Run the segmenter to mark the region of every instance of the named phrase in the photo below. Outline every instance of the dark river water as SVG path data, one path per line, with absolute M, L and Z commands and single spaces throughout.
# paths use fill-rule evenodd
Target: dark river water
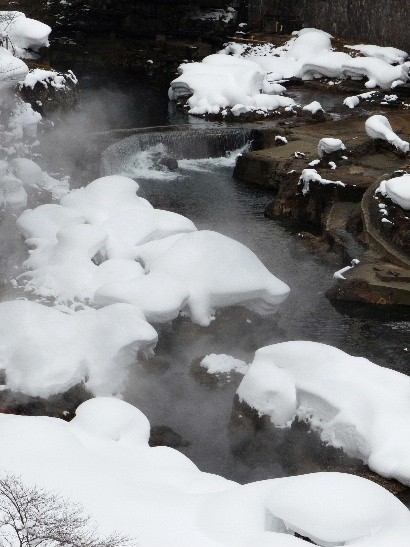
M 153 205 L 185 215 L 195 222 L 198 228 L 216 230 L 247 245 L 274 274 L 290 286 L 292 292 L 275 317 L 261 318 L 241 309 L 232 309 L 220 314 L 208 329 L 193 325 L 186 319 L 175 320 L 172 325 L 159 326 L 160 337 L 154 358 L 137 366 L 132 373 L 125 399 L 140 408 L 154 425 L 168 425 L 191 444 L 180 449 L 203 470 L 243 482 L 278 476 L 302 470 L 307 459 L 311 469 L 321 465 L 321 456 L 306 453 L 310 446 L 309 435 L 302 429 L 290 438 L 278 438 L 267 428 L 246 430 L 246 442 L 241 442 L 243 432 L 236 429 L 235 393 L 241 377 L 213 380 L 198 371 L 198 359 L 210 353 L 226 353 L 250 362 L 256 349 L 265 345 L 290 340 L 311 340 L 333 345 L 351 354 L 365 357 L 380 365 L 409 374 L 409 325 L 404 311 L 354 305 L 333 305 L 325 296 L 325 291 L 332 283 L 333 272 L 342 266 L 325 262 L 308 253 L 292 227 L 264 218 L 264 208 L 274 197 L 270 192 L 235 181 L 232 176 L 232 166 L 213 160 L 206 162 L 183 162 L 179 175 L 172 179 L 145 172 L 142 179 L 136 170 L 134 176 L 141 186 L 140 194 L 150 200 Z M 167 84 L 157 82 L 156 77 L 135 77 L 110 73 L 91 73 L 82 67 L 82 90 L 77 110 L 66 117 L 55 131 L 43 137 L 43 158 L 55 171 L 72 173 L 74 186 L 84 176 L 83 161 L 78 161 L 78 148 L 90 133 L 101 130 L 174 124 L 199 123 L 178 112 L 167 102 Z M 86 165 L 87 173 L 98 175 L 99 164 Z

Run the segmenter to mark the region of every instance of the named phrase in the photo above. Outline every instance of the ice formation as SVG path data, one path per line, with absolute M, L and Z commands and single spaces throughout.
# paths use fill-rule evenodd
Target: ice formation
M 403 174 L 402 176 L 396 177 L 386 180 L 382 181 L 377 191 L 390 198 L 393 202 L 397 204 L 401 207 L 406 210 L 410 210 L 410 174 Z
M 120 400 L 102 397 L 85 402 L 77 410 L 76 417 L 70 422 L 48 417 L 31 417 L 0 414 L 0 436 L 2 440 L 0 455 L 0 469 L 22 477 L 23 481 L 59 493 L 82 505 L 86 514 L 91 514 L 102 535 L 118 530 L 133 537 L 141 547 L 177 547 L 186 546 L 205 547 L 304 546 L 307 542 L 294 536 L 295 531 L 321 545 L 349 545 L 372 547 L 407 547 L 410 533 L 410 513 L 403 504 L 381 486 L 359 477 L 338 473 L 321 473 L 268 480 L 241 485 L 218 476 L 201 472 L 186 456 L 168 447 L 149 447 L 150 423 L 139 410 Z
M 118 304 L 98 310 L 90 309 L 84 312 L 64 313 L 53 308 L 29 301 L 16 300 L 0 303 L 0 368 L 5 374 L 5 382 L 0 388 L 23 392 L 28 395 L 45 397 L 66 391 L 77 384 L 84 383 L 87 389 L 96 396 L 118 394 L 123 389 L 129 368 L 135 361 L 137 351 L 142 348 L 150 349 L 156 344 L 157 333 L 146 321 L 136 307 L 125 304 Z
M 323 441 L 335 447 L 342 447 L 348 455 L 360 458 L 374 471 L 385 477 L 394 478 L 405 484 L 410 485 L 410 396 L 410 378 L 398 372 L 378 366 L 364 358 L 353 357 L 333 347 L 313 342 L 296 341 L 276 344 L 259 349 L 237 391 L 239 398 L 262 414 L 268 415 L 276 426 L 289 426 L 295 416 L 308 421 L 314 429 L 318 430 Z
M 287 296 L 289 288 L 270 273 L 250 250 L 238 242 L 215 232 L 197 231 L 193 223 L 185 217 L 171 212 L 155 209 L 145 200 L 137 196 L 138 184 L 124 176 L 108 176 L 96 180 L 87 187 L 72 191 L 61 199 L 61 205 L 45 205 L 26 211 L 19 217 L 17 224 L 26 237 L 28 244 L 34 248 L 25 263 L 27 271 L 21 278 L 26 280 L 26 289 L 61 302 L 90 302 L 100 306 L 118 302 L 134 303 L 151 323 L 172 320 L 181 312 L 190 316 L 193 321 L 202 325 L 209 325 L 217 309 L 233 305 L 241 305 L 261 314 L 271 313 Z
M 373 139 L 380 139 L 388 142 L 404 153 L 409 152 L 409 142 L 402 140 L 393 130 L 387 118 L 382 115 L 373 115 L 366 120 L 365 125 L 365 129 L 368 136 Z

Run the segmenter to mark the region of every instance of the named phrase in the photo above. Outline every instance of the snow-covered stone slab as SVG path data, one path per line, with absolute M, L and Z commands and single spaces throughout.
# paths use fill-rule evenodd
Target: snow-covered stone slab
M 322 440 L 335 447 L 342 447 L 349 456 L 361 458 L 374 471 L 385 477 L 393 478 L 410 485 L 410 378 L 398 372 L 381 367 L 363 358 L 351 356 L 333 347 L 319 343 L 298 341 L 276 344 L 262 348 L 257 351 L 253 362 L 238 389 L 238 397 L 262 414 L 268 415 L 276 426 L 289 426 L 295 416 L 308 421 L 312 427 L 320 432 Z
M 380 486 L 362 478 L 340 473 L 321 473 L 268 480 L 241 485 L 218 476 L 201 472 L 186 456 L 168 447 L 148 447 L 150 423 L 139 410 L 120 400 L 101 397 L 83 403 L 77 410 L 76 417 L 70 422 L 48 417 L 31 417 L 0 414 L 0 436 L 2 443 L 0 454 L 0 470 L 20 476 L 24 482 L 61 494 L 80 504 L 98 525 L 100 534 L 108 534 L 115 530 L 128 534 L 144 547 L 290 547 L 305 546 L 307 542 L 294 536 L 295 531 L 323 546 L 352 545 L 363 547 L 407 547 L 410 533 L 410 513 L 402 503 Z
M 365 129 L 368 136 L 373 139 L 380 139 L 388 142 L 404 153 L 409 152 L 409 142 L 402 140 L 393 130 L 387 118 L 382 115 L 373 115 L 366 120 L 365 125 Z
M 393 202 L 397 204 L 401 207 L 406 210 L 410 210 L 410 174 L 403 174 L 402 176 L 382 181 L 377 191 L 390 198 Z
M 137 351 L 141 348 L 151 349 L 157 340 L 157 333 L 146 321 L 137 308 L 126 304 L 118 304 L 101 309 L 67 314 L 50 307 L 29 301 L 17 300 L 0 303 L 0 367 L 5 373 L 5 382 L 2 388 L 6 388 L 33 396 L 47 397 L 54 394 L 64 392 L 75 385 L 83 382 L 88 390 L 95 395 L 105 395 L 120 394 L 127 380 L 128 369 L 135 361 Z

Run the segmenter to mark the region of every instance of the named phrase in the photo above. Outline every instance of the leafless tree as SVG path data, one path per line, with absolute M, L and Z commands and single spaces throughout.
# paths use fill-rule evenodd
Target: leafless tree
M 13 475 L 8 475 L 0 479 L 0 547 L 136 547 L 135 543 L 125 536 L 117 533 L 106 538 L 100 539 L 95 528 L 89 525 L 90 518 L 84 515 L 82 507 L 71 503 L 59 495 L 47 491 L 35 486 L 28 486 L 23 483 L 20 478 Z

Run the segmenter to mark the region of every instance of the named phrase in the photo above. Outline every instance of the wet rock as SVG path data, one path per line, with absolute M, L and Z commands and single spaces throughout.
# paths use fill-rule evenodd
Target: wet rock
M 80 384 L 61 394 L 54 395 L 46 399 L 44 398 L 27 396 L 21 393 L 12 392 L 8 390 L 0 391 L 0 413 L 34 416 L 47 416 L 59 418 L 69 421 L 75 416 L 75 411 L 79 405 L 92 397 L 83 384 Z
M 169 170 L 172 171 L 176 171 L 178 168 L 178 161 L 172 157 L 164 156 L 159 160 L 159 164 L 165 167 Z
M 77 101 L 78 91 L 77 80 L 71 71 L 64 73 L 55 72 L 59 82 L 57 85 L 52 76 L 38 82 L 32 87 L 20 84 L 20 94 L 25 101 L 30 103 L 34 110 L 38 111 L 42 114 L 59 113 L 70 109 L 74 107 Z M 52 71 L 53 69 L 49 67 L 44 67 L 40 67 Z
M 184 447 L 188 446 L 190 442 L 186 440 L 180 435 L 171 428 L 167 426 L 163 425 L 164 426 L 152 426 L 150 435 L 149 444 L 151 447 L 160 446 L 165 446 L 173 448 Z

